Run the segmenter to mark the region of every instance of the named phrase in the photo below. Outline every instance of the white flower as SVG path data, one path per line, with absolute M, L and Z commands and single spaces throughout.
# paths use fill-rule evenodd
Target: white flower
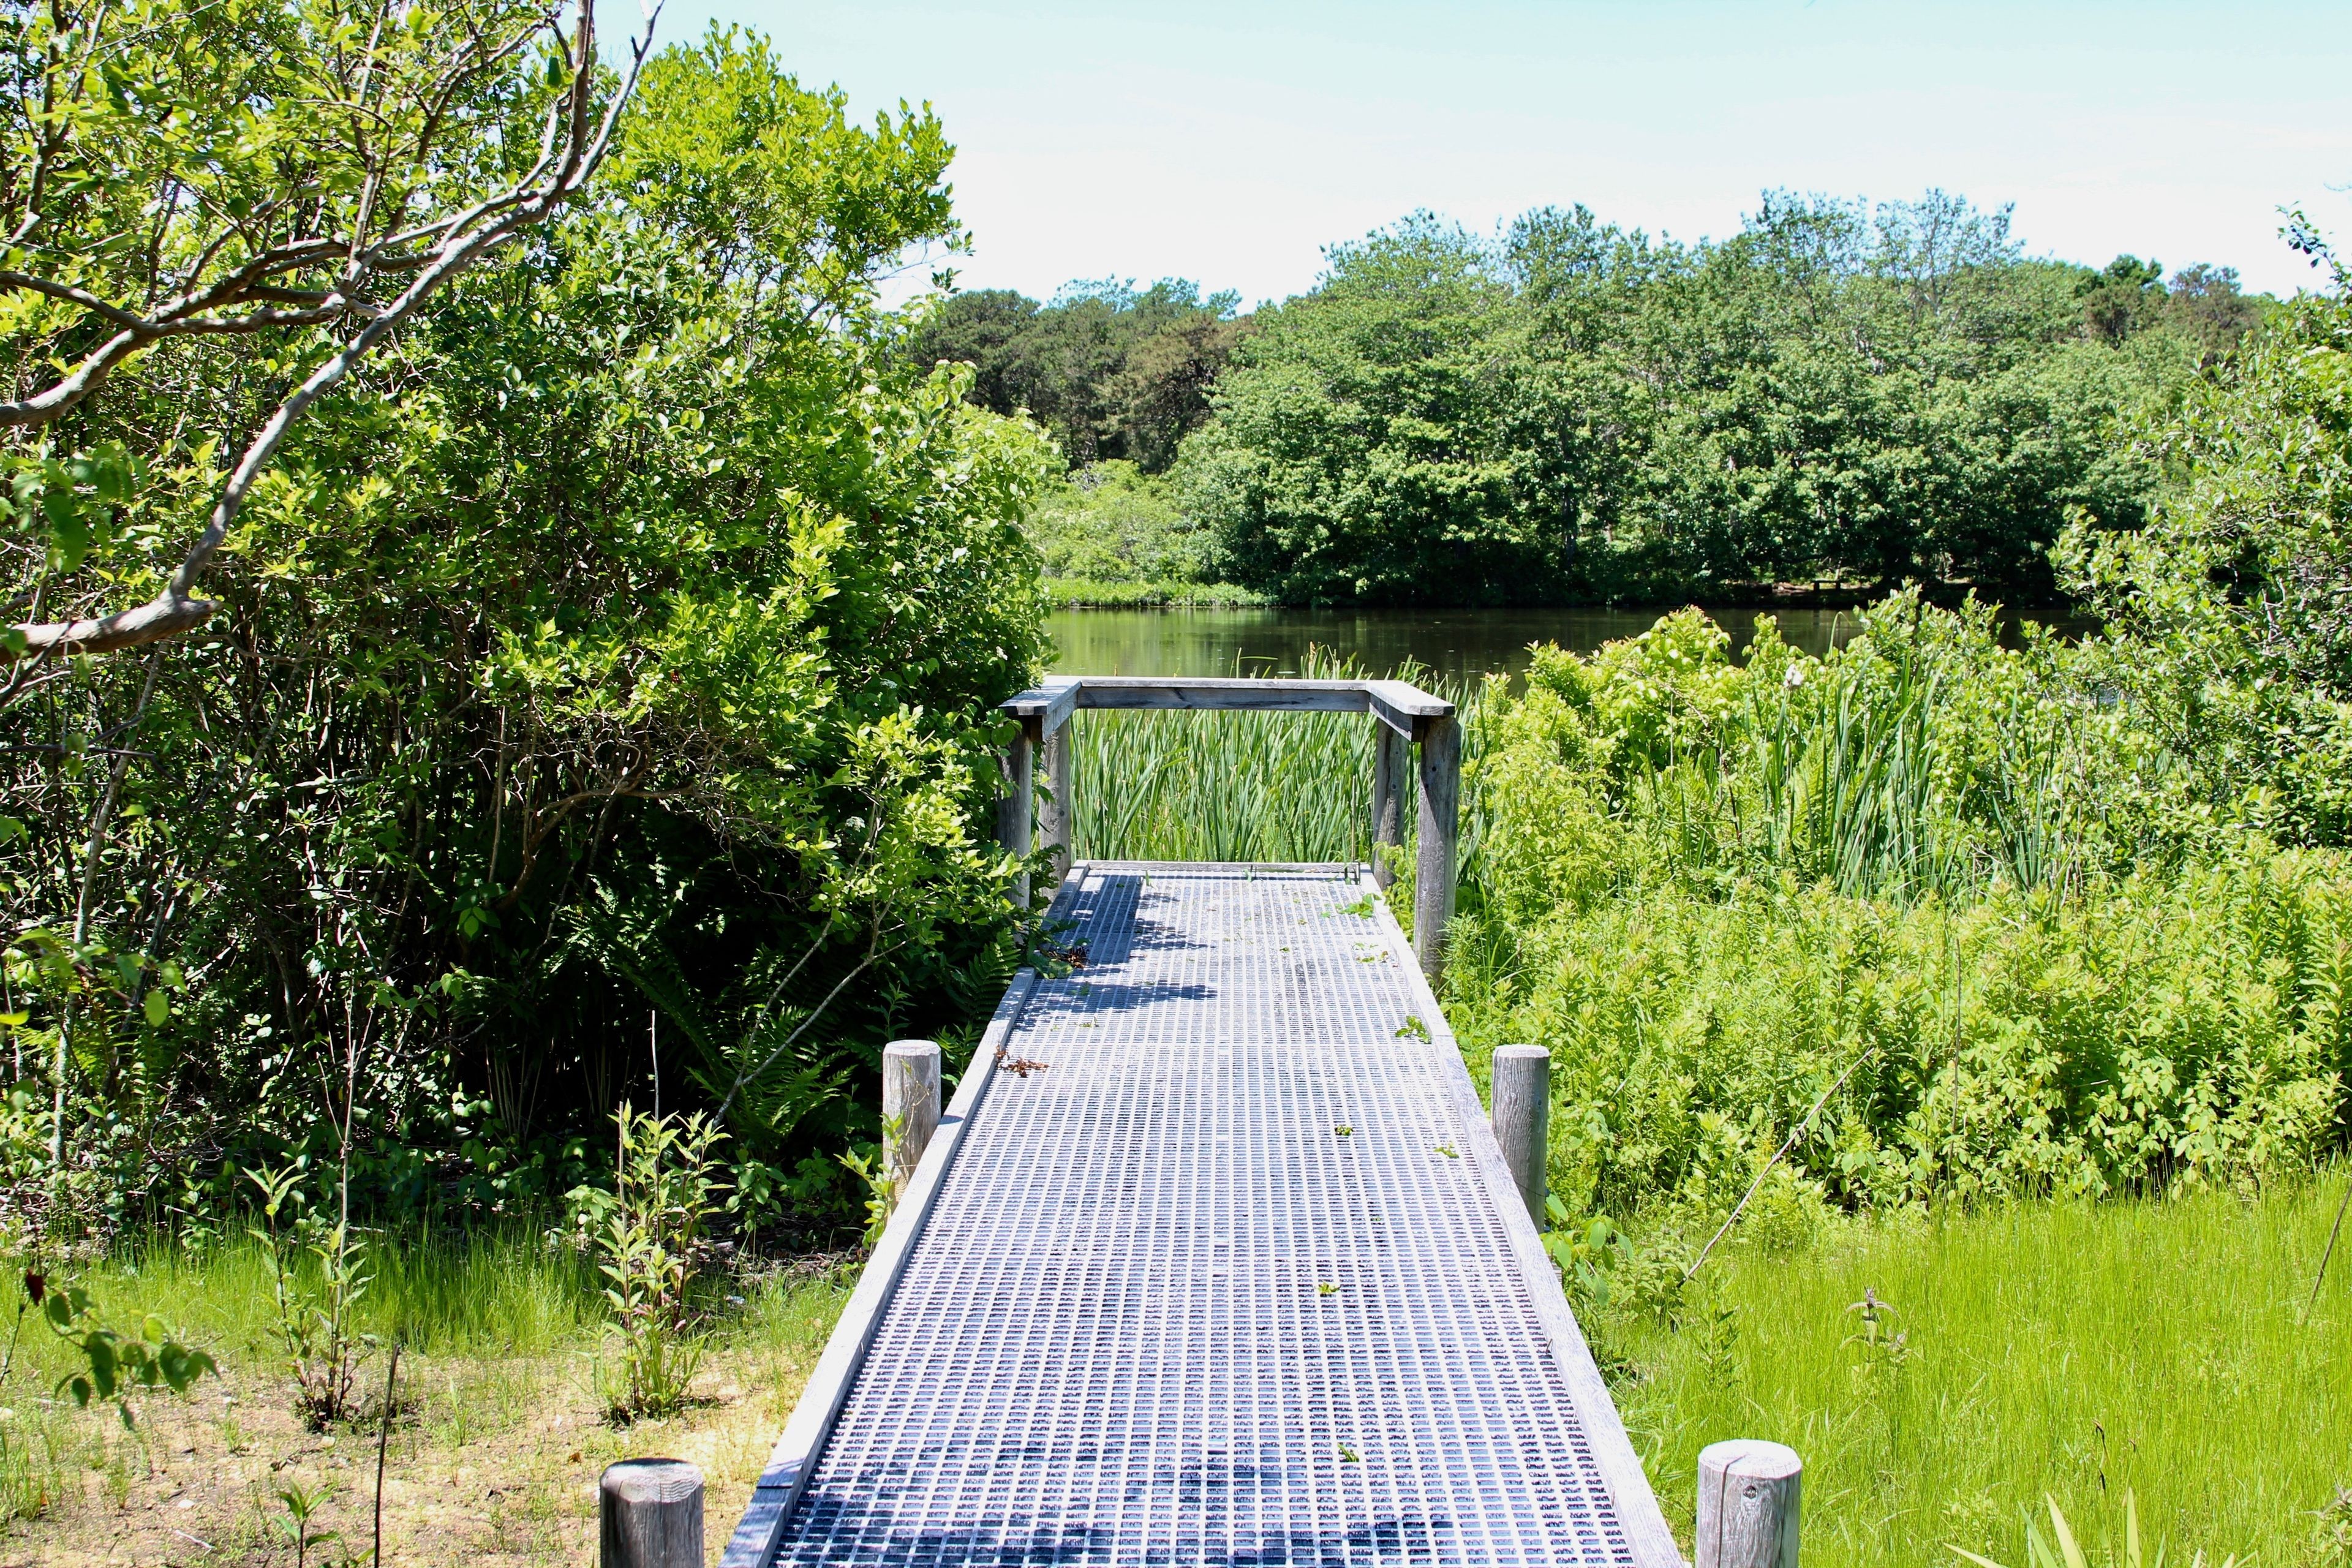
M 1801 687 L 1804 682 L 1805 677 L 1802 665 L 1791 664 L 1787 670 L 1785 678 L 1785 685 L 1791 689 Z

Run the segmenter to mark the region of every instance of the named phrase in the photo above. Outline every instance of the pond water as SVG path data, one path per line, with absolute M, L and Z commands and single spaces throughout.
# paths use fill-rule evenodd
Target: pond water
M 1047 624 L 1057 651 L 1051 669 L 1059 674 L 1150 676 L 1231 676 L 1236 674 L 1295 674 L 1309 647 L 1357 657 L 1370 672 L 1386 673 L 1412 659 L 1444 676 L 1468 679 L 1492 670 L 1516 674 L 1528 668 L 1529 644 L 1552 641 L 1579 653 L 1647 630 L 1662 611 L 1562 608 L 1495 610 L 1290 610 L 1268 609 L 1071 610 L 1052 614 Z M 1853 637 L 1856 622 L 1851 610 L 1777 610 L 1782 637 L 1815 656 Z M 1751 638 L 1758 608 L 1718 608 L 1707 612 L 1730 633 L 1736 657 Z

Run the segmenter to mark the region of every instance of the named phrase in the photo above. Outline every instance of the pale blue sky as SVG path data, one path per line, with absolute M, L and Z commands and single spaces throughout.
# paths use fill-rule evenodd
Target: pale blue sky
M 933 102 L 960 150 L 952 174 L 959 210 L 979 240 L 961 281 L 1046 294 L 1070 278 L 1182 276 L 1258 300 L 1312 285 L 1325 247 L 1426 206 L 1482 229 L 1535 205 L 1583 202 L 1604 218 L 1688 239 L 1730 232 L 1767 186 L 1888 199 L 1942 185 L 1988 205 L 2014 202 L 2016 230 L 2033 251 L 2100 264 L 2126 249 L 2175 267 L 2200 260 L 2238 267 L 2250 287 L 2290 291 L 2315 275 L 2276 239 L 2279 205 L 2300 201 L 2339 238 L 2352 228 L 2352 4 L 1915 4 L 1767 0 L 1489 0 L 1445 5 L 1212 1 L 1185 7 L 874 0 L 671 0 L 664 37 L 697 35 L 713 16 L 767 32 L 804 83 L 840 82 L 861 115 L 904 99 Z

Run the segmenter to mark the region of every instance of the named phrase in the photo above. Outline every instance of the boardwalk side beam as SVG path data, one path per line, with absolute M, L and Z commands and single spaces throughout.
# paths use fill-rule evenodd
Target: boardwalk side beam
M 1037 983 L 1036 971 L 1019 971 L 976 1047 L 950 1105 L 906 1185 L 755 1488 L 751 1500 L 722 1555 L 720 1568 L 770 1568 L 785 1522 L 802 1494 L 873 1344 L 892 1294 L 917 1246 L 950 1169 L 995 1076 L 994 1058 L 1014 1027 Z
M 1601 1474 L 1636 1568 L 1685 1568 L 1685 1562 L 1564 1293 L 1536 1225 L 1529 1215 L 1434 993 L 1413 964 L 1400 962 L 1408 990 L 1430 1037 L 1428 1046 L 1448 1079 L 1464 1150 L 1475 1163 L 1509 1241 L 1534 1308 L 1584 1427 L 1595 1465 Z M 1404 934 L 1381 900 L 1370 899 L 1392 950 L 1402 962 L 1408 951 Z M 1378 892 L 1369 874 L 1361 883 L 1368 896 Z

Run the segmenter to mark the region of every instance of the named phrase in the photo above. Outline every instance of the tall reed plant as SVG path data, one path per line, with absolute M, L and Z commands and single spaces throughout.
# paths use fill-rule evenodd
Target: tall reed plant
M 1103 710 L 1081 713 L 1071 720 L 1075 854 L 1084 859 L 1309 863 L 1370 861 L 1370 790 L 1375 721 L 1357 714 L 1274 711 Z M 1433 678 L 1425 668 L 1408 666 L 1395 675 L 1455 702 L 1465 726 L 1465 765 L 1471 773 L 1484 731 L 1477 720 L 1483 689 Z M 1359 660 L 1310 648 L 1297 673 L 1305 679 L 1362 679 L 1369 674 Z M 1465 874 L 1475 874 L 1480 812 L 1475 791 L 1465 786 L 1461 838 Z M 1410 850 L 1418 785 L 1408 769 L 1402 809 Z

